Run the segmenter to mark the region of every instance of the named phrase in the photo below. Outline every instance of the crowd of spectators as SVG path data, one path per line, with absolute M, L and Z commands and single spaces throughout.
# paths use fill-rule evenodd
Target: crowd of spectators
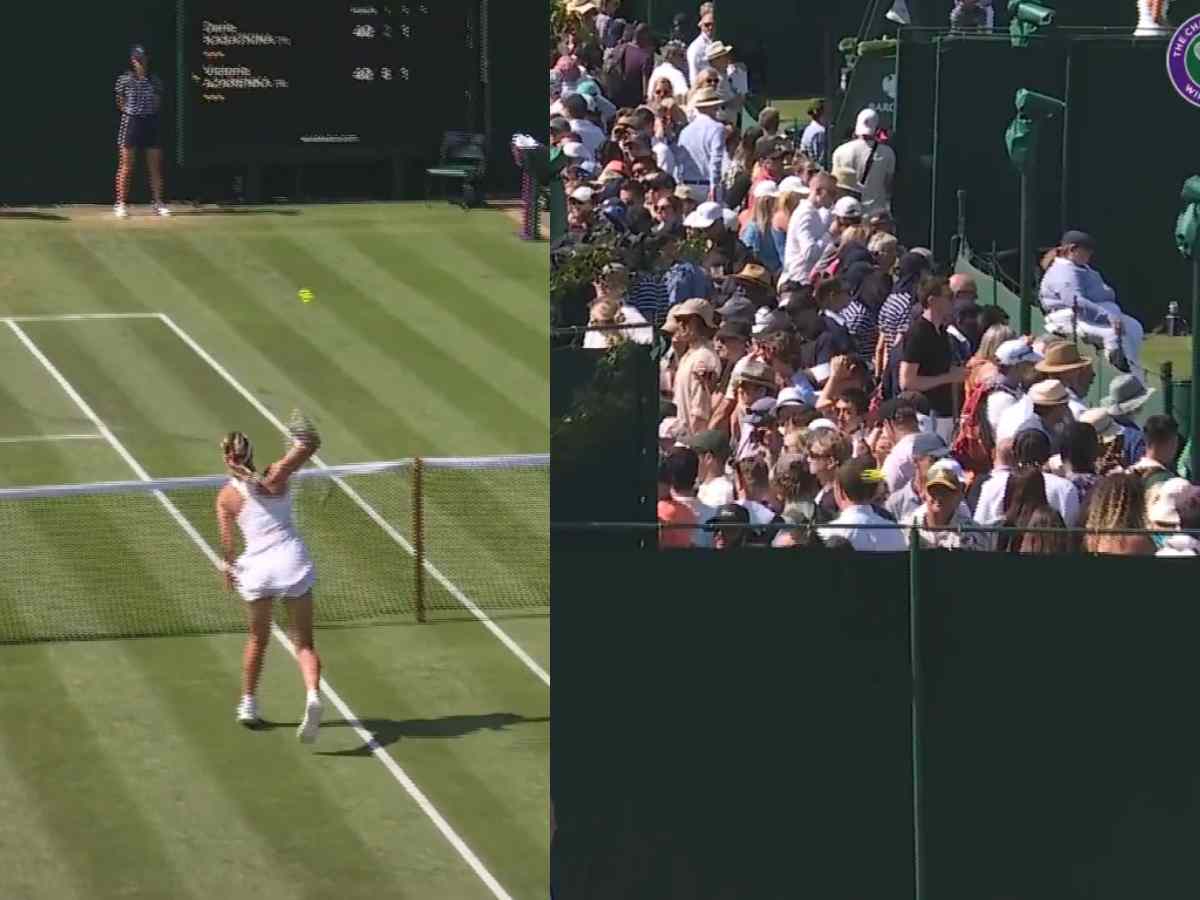
M 995 552 L 1196 555 L 1200 542 L 1183 532 L 1200 527 L 1200 490 L 1175 474 L 1181 443 L 1177 422 L 1165 415 L 1138 416 L 1152 394 L 1139 361 L 1141 325 L 1120 310 L 1114 293 L 1091 265 L 1096 243 L 1085 232 L 1069 231 L 1045 260 L 1041 295 L 1046 333 L 1019 335 L 999 307 L 981 305 L 971 276 L 948 273 L 928 249 L 900 245 L 891 208 L 898 163 L 872 109 L 862 109 L 845 141 L 832 134 L 817 103 L 805 128 L 784 134 L 777 110 L 763 109 L 755 125 L 741 128 L 751 88 L 731 46 L 721 41 L 712 3 L 699 7 L 695 32 L 657 47 L 648 26 L 621 20 L 616 0 L 574 2 L 571 28 L 561 36 L 551 70 L 550 140 L 565 154 L 569 232 L 555 251 L 568 254 L 603 235 L 618 234 L 639 245 L 638 263 L 611 262 L 594 278 L 585 346 L 602 349 L 624 341 L 652 343 L 658 330 L 670 340 L 660 358 L 661 422 L 658 514 L 662 547 L 846 546 L 862 551 L 904 549 L 913 539 L 928 547 Z M 1099 353 L 1121 371 L 1098 404 L 1087 406 Z M 685 244 L 702 248 L 698 256 L 680 252 Z M 988 4 L 960 3 L 970 13 Z

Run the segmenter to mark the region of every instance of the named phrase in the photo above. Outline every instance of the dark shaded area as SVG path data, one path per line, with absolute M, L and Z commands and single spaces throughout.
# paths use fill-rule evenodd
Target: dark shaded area
M 938 553 L 923 556 L 920 635 L 925 668 L 924 784 L 930 900 L 1083 897 L 1105 900 L 1142 896 L 1184 899 L 1200 896 L 1200 864 L 1191 848 L 1200 823 L 1200 727 L 1191 712 L 1200 666 L 1193 648 L 1200 612 L 1190 589 L 1200 571 L 1196 559 L 1022 557 L 1018 562 L 1000 555 Z M 556 644 L 555 664 L 571 655 Z
M 30 210 L 0 210 L 0 220 L 6 219 L 17 220 L 32 220 L 52 222 L 65 222 L 70 221 L 70 217 L 54 213 L 50 213 Z
M 190 208 L 186 207 L 172 210 L 174 216 L 183 217 L 228 215 L 239 216 L 297 216 L 303 214 L 300 210 L 292 208 L 254 208 L 248 207 Z
M 553 590 L 552 792 L 558 829 L 551 855 L 556 895 L 577 900 L 838 897 L 912 897 L 912 865 L 907 617 L 905 556 L 825 554 L 774 552 L 718 553 L 561 550 L 554 547 Z M 755 585 L 773 585 L 774 598 L 767 607 L 752 599 Z
M 485 730 L 501 731 L 514 725 L 549 722 L 548 717 L 527 717 L 512 713 L 492 713 L 480 715 L 459 715 L 428 719 L 395 720 L 386 718 L 363 718 L 357 723 L 373 735 L 375 746 L 386 747 L 402 739 L 454 739 Z M 349 750 L 337 751 L 318 751 L 318 755 L 362 757 L 373 755 L 373 748 L 370 744 Z M 276 722 L 263 720 L 258 726 L 258 730 L 296 729 L 300 722 Z M 321 730 L 332 728 L 352 728 L 353 724 L 343 719 L 322 721 Z
M 36 90 L 12 90 L 6 102 L 6 121 L 21 123 L 6 136 L 4 167 L 0 167 L 0 203 L 111 203 L 117 158 L 116 139 L 119 117 L 113 98 L 114 82 L 127 65 L 126 53 L 131 43 L 142 42 L 149 48 L 153 70 L 163 78 L 167 90 L 161 115 L 168 196 L 174 200 L 196 196 L 224 200 L 236 200 L 239 191 L 251 192 L 244 167 L 219 167 L 211 176 L 204 170 L 182 170 L 175 164 L 176 83 L 176 0 L 127 0 L 116 5 L 72 1 L 55 9 L 55 16 L 69 25 L 56 31 L 54 59 L 71 59 L 70 67 L 48 66 L 45 44 L 35 40 L 13 42 L 2 65 L 10 83 L 35 78 Z M 531 28 L 528 17 L 492 4 L 489 38 L 491 101 L 488 190 L 515 194 L 520 178 L 508 147 L 512 133 L 522 131 L 538 136 L 544 132 L 544 50 L 548 25 L 543 12 Z M 330 165 L 286 166 L 284 172 L 262 172 L 263 197 L 287 196 L 294 202 L 302 197 L 346 196 L 339 188 L 351 167 L 364 170 L 353 196 L 385 197 L 395 173 L 401 179 L 405 198 L 423 197 L 423 168 L 433 163 L 447 122 L 456 128 L 482 125 L 484 85 L 477 85 L 473 112 L 467 100 L 449 92 L 436 110 L 396 109 L 394 115 L 411 119 L 412 147 L 427 147 L 425 155 L 409 151 L 394 170 L 390 161 Z M 6 9 L 6 26 L 12 34 L 40 34 L 45 30 L 45 8 L 15 3 Z M 149 199 L 144 158 L 134 170 L 129 202 L 140 205 Z M 429 58 L 435 50 L 421 48 L 422 65 L 450 64 Z

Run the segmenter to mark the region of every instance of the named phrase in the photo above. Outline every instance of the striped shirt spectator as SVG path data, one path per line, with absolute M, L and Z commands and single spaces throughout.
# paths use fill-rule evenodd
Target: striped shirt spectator
M 644 272 L 636 274 L 632 281 L 629 293 L 629 303 L 633 306 L 650 322 L 659 327 L 665 324 L 667 313 L 672 303 L 668 286 L 669 270 L 667 273 L 657 272 Z
M 870 365 L 872 361 L 879 333 L 875 313 L 861 300 L 853 299 L 840 313 L 853 342 L 855 355 Z

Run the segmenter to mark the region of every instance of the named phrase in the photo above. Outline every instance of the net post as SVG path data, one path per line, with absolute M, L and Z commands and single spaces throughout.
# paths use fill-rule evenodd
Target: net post
M 426 622 L 424 590 L 424 564 L 425 560 L 424 541 L 423 489 L 424 461 L 419 456 L 413 460 L 412 483 L 412 495 L 413 557 L 415 570 L 414 591 L 417 622 Z

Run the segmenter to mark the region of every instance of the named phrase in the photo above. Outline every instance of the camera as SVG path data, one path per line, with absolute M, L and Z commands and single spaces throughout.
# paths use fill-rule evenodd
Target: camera
M 1055 16 L 1055 10 L 1036 3 L 1019 0 L 1009 0 L 1008 9 L 1010 17 L 1020 22 L 1039 27 L 1045 27 L 1053 24 Z

